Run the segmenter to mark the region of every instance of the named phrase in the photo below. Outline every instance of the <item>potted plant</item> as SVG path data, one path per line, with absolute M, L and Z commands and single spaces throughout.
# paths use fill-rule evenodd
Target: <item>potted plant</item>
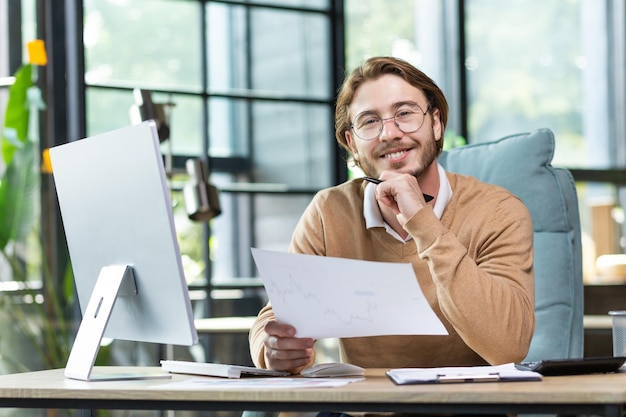
M 36 248 L 41 249 L 37 235 L 36 224 L 39 181 L 38 145 L 32 133 L 35 129 L 30 113 L 41 108 L 41 101 L 33 80 L 34 66 L 30 63 L 22 66 L 15 74 L 15 82 L 10 88 L 1 143 L 0 176 L 0 261 L 5 269 L 0 268 L 0 283 L 13 285 L 17 291 L 0 291 L 0 312 L 12 331 L 3 331 L 0 337 L 0 352 L 6 373 L 41 368 L 64 367 L 71 344 L 69 322 L 71 311 L 72 290 L 54 288 L 52 276 L 45 269 L 46 261 L 29 259 L 25 250 L 29 239 Z M 32 280 L 32 275 L 37 275 L 37 279 Z

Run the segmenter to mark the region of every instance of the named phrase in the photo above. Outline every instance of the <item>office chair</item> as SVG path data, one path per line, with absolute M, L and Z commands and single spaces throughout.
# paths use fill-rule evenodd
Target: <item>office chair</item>
M 583 357 L 583 294 L 581 234 L 576 190 L 572 176 L 566 169 L 553 167 L 551 163 L 555 146 L 554 135 L 549 129 L 541 129 L 530 133 L 515 134 L 493 142 L 472 144 L 447 151 L 440 156 L 439 162 L 446 170 L 473 176 L 483 181 L 504 187 L 519 197 L 527 206 L 532 216 L 534 228 L 534 261 L 536 326 L 529 352 L 525 360 L 532 361 L 543 359 Z

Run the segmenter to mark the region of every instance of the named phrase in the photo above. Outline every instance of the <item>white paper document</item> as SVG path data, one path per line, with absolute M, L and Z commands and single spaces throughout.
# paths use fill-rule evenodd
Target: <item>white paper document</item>
M 522 381 L 534 381 L 542 379 L 542 375 L 536 372 L 517 369 L 513 363 L 503 364 L 504 365 L 490 366 L 458 367 L 422 368 L 407 368 L 393 369 L 387 372 L 387 376 L 395 383 L 399 385 L 438 383 L 491 382 Z
M 271 251 L 253 248 L 252 253 L 274 311 L 277 320 L 295 326 L 298 337 L 324 338 L 393 335 L 447 335 L 447 331 L 428 303 L 418 283 L 411 265 L 407 263 L 386 263 Z
M 196 378 L 165 384 L 156 385 L 151 388 L 170 390 L 218 389 L 285 389 L 308 388 L 330 388 L 343 386 L 347 384 L 364 380 L 366 378 L 295 378 L 276 377 L 272 378 L 260 378 L 228 379 Z

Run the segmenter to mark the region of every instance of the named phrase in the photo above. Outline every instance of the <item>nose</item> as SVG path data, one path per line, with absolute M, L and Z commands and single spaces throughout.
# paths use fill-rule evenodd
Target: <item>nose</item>
M 402 136 L 403 132 L 399 128 L 396 122 L 394 117 L 389 117 L 391 118 L 386 118 L 381 120 L 382 125 L 381 130 L 379 137 L 379 141 L 388 141 L 393 140 Z M 390 124 L 387 122 L 392 122 Z

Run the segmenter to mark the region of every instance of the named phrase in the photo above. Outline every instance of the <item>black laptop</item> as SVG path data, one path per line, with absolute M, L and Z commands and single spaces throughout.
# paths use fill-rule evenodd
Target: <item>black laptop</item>
M 517 369 L 534 371 L 546 376 L 577 375 L 599 373 L 614 373 L 619 371 L 626 361 L 626 357 L 622 356 L 616 357 L 593 357 L 581 358 L 553 359 L 530 362 L 524 362 L 516 364 Z

